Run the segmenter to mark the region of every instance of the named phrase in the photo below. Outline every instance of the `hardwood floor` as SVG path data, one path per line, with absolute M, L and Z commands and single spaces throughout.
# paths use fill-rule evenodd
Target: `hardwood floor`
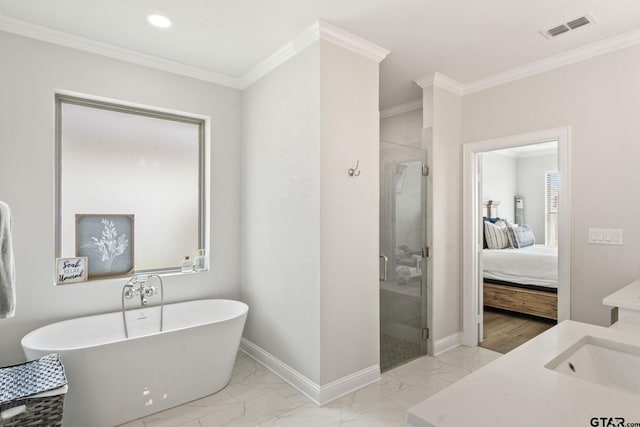
M 508 352 L 555 325 L 555 321 L 538 317 L 489 308 L 484 308 L 484 336 L 483 342 L 478 346 L 504 354 Z

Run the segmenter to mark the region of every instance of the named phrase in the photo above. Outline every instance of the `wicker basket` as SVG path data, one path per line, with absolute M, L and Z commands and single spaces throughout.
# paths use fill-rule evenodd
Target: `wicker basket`
M 7 367 L 0 368 L 0 427 L 62 426 L 64 396 L 67 390 L 67 381 L 63 366 L 58 354 L 50 354 L 39 359 L 21 364 Z

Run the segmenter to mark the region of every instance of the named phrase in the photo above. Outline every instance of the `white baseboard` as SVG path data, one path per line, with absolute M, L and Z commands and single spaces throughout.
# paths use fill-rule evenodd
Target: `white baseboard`
M 366 386 L 381 380 L 379 365 L 374 365 L 353 373 L 324 385 L 320 386 L 320 396 L 319 401 L 321 406 L 348 394 Z
M 321 406 L 347 394 L 380 380 L 380 370 L 379 365 L 374 365 L 341 378 L 321 386 L 317 384 L 280 360 L 245 338 L 242 338 L 239 349 L 261 364 L 295 388 L 317 405 Z
M 462 334 L 458 332 L 446 337 L 439 339 L 434 342 L 434 355 L 436 356 L 449 350 L 459 346 L 462 344 L 461 340 Z
M 300 373 L 250 341 L 242 337 L 240 345 L 241 350 L 288 383 L 306 396 L 317 405 L 321 405 L 319 400 L 320 394 L 320 386 Z

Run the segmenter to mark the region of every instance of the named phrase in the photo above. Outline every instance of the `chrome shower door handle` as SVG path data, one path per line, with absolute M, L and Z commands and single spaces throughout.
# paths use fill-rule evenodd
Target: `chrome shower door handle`
M 388 258 L 385 256 L 384 255 L 380 255 L 379 258 L 383 260 L 383 273 L 381 277 L 380 276 L 379 281 L 386 281 L 387 279 L 387 268 Z

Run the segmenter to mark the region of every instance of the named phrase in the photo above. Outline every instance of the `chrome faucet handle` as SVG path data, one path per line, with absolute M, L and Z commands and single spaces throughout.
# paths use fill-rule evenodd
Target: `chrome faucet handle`
M 132 299 L 137 294 L 136 289 L 134 289 L 133 285 L 129 284 L 126 284 L 125 286 L 124 297 L 127 299 Z
M 157 294 L 157 289 L 153 286 L 147 286 L 142 289 L 142 290 L 145 297 L 149 297 L 153 296 Z

